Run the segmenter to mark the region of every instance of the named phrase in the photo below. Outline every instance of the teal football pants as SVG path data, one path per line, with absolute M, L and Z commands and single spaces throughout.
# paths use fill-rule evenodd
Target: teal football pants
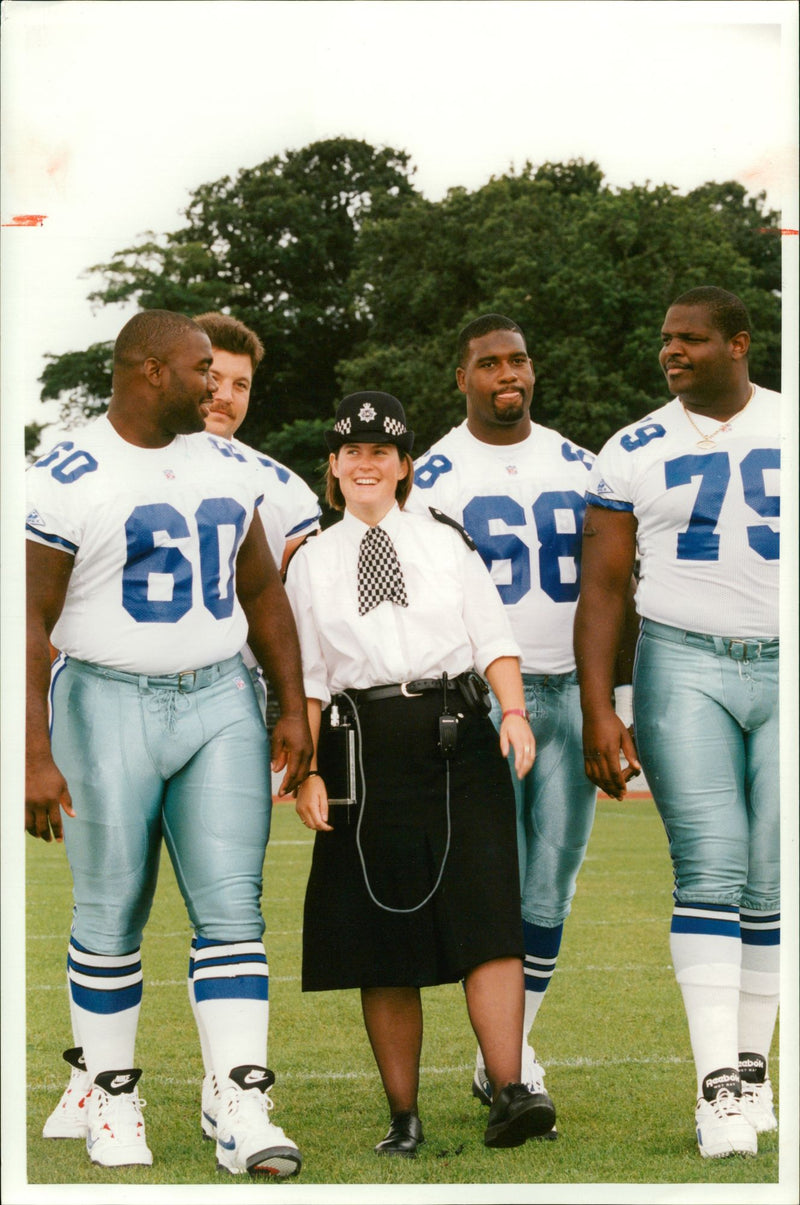
M 260 939 L 264 928 L 260 907 L 263 863 L 271 816 L 271 790 L 266 732 L 249 673 L 239 657 L 179 678 L 155 679 L 120 673 L 66 658 L 55 662 L 51 694 L 53 755 L 71 790 L 75 818 L 64 817 L 65 843 L 74 885 L 73 937 L 88 950 L 108 956 L 138 949 L 154 896 L 163 836 L 195 932 L 210 940 L 243 941 Z
M 780 908 L 778 655 L 776 641 L 758 643 L 707 637 L 644 620 L 637 650 L 634 678 L 635 734 L 644 772 L 666 829 L 674 871 L 676 901 L 740 906 L 760 912 Z
M 568 915 L 593 825 L 597 790 L 585 775 L 582 745 L 582 719 L 576 673 L 541 675 L 522 673 L 526 705 L 536 742 L 536 755 L 531 772 L 519 781 L 513 769 L 513 750 L 509 759 L 517 809 L 517 828 L 523 919 L 546 929 L 562 924 Z M 495 700 L 492 720 L 499 729 L 501 711 Z

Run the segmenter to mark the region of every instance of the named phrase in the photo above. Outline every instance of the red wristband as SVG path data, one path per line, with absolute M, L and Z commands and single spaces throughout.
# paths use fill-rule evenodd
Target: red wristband
M 523 718 L 527 722 L 530 718 L 528 711 L 523 709 L 512 708 L 502 712 L 501 722 L 508 716 L 514 715 Z

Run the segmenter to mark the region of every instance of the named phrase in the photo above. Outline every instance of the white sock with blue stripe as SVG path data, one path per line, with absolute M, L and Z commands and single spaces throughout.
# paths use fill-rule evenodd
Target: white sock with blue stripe
M 213 1070 L 221 1090 L 230 1084 L 229 1073 L 233 1068 L 246 1065 L 266 1066 L 269 1006 L 268 997 L 269 972 L 265 950 L 262 941 L 228 942 L 211 941 L 198 935 L 193 943 L 190 973 L 196 1020 L 201 1037 L 201 1047 L 205 1042 L 204 1059 L 208 1059 L 207 1071 Z
M 202 1016 L 197 1006 L 194 981 L 194 964 L 197 941 L 196 936 L 192 941 L 190 949 L 189 965 L 187 981 L 187 987 L 190 1004 L 198 1032 L 205 1075 L 211 1074 L 214 1070 L 208 1038 Z
M 530 1042 L 530 1033 L 535 1019 L 553 975 L 563 933 L 563 922 L 553 927 L 545 927 L 523 920 L 524 942 L 525 947 L 524 970 L 525 1001 L 524 1006 L 523 1042 Z
M 707 1075 L 724 1068 L 737 1069 L 739 1052 L 738 1023 L 741 953 L 739 911 L 736 906 L 696 903 L 675 903 L 671 922 L 670 947 L 674 969 L 683 997 L 697 1077 L 698 1095 L 702 1094 L 702 1082 Z
M 738 1021 L 740 1052 L 756 1053 L 762 1056 L 767 1064 L 778 1012 L 780 985 L 780 914 L 777 910 L 769 912 L 741 908 L 742 963 Z
M 135 1043 L 143 989 L 140 949 L 121 955 L 105 955 L 92 953 L 72 938 L 69 946 L 67 968 L 74 1031 L 83 1049 L 86 1066 L 93 1079 L 103 1071 L 132 1069 L 135 1062 Z

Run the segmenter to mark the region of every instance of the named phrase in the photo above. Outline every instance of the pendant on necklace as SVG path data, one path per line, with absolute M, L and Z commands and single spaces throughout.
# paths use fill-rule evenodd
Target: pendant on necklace
M 715 448 L 715 443 L 713 439 L 709 438 L 704 438 L 697 442 L 696 446 L 701 449 L 706 450 Z

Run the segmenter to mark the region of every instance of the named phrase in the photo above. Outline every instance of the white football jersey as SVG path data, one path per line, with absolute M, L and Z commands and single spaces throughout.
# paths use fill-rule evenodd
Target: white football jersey
M 235 594 L 235 559 L 264 488 L 253 462 L 222 453 L 216 440 L 203 433 L 176 437 L 166 448 L 139 448 L 120 437 L 104 414 L 71 439 L 63 440 L 28 469 L 28 538 L 75 555 L 63 611 L 51 635 L 54 646 L 72 657 L 130 672 L 154 675 L 170 674 L 214 663 L 240 652 L 247 635 L 247 620 Z
M 303 479 L 278 461 L 236 439 L 226 440 L 216 436 L 209 436 L 224 454 L 238 456 L 255 462 L 259 468 L 263 498 L 259 511 L 269 547 L 276 564 L 280 570 L 286 542 L 298 536 L 305 536 L 320 526 L 321 510 L 317 497 Z
M 598 455 L 586 499 L 595 505 L 634 512 L 637 522 L 637 543 L 641 566 L 636 608 L 642 616 L 674 627 L 718 636 L 772 638 L 778 635 L 780 484 L 780 395 L 757 386 L 749 404 L 719 433 L 719 423 L 693 413 L 692 419 L 705 435 L 714 434 L 714 447 L 698 447 L 703 440 L 677 397 L 612 437 Z
M 579 573 L 584 497 L 594 456 L 555 431 L 534 423 L 527 439 L 512 445 L 492 445 L 473 437 L 464 422 L 446 434 L 415 462 L 415 483 L 405 509 L 423 512 L 434 506 L 463 525 L 474 540 L 498 590 L 523 656 L 522 671 L 540 674 L 569 672 L 575 668 L 572 633 L 574 613 L 579 591 Z

